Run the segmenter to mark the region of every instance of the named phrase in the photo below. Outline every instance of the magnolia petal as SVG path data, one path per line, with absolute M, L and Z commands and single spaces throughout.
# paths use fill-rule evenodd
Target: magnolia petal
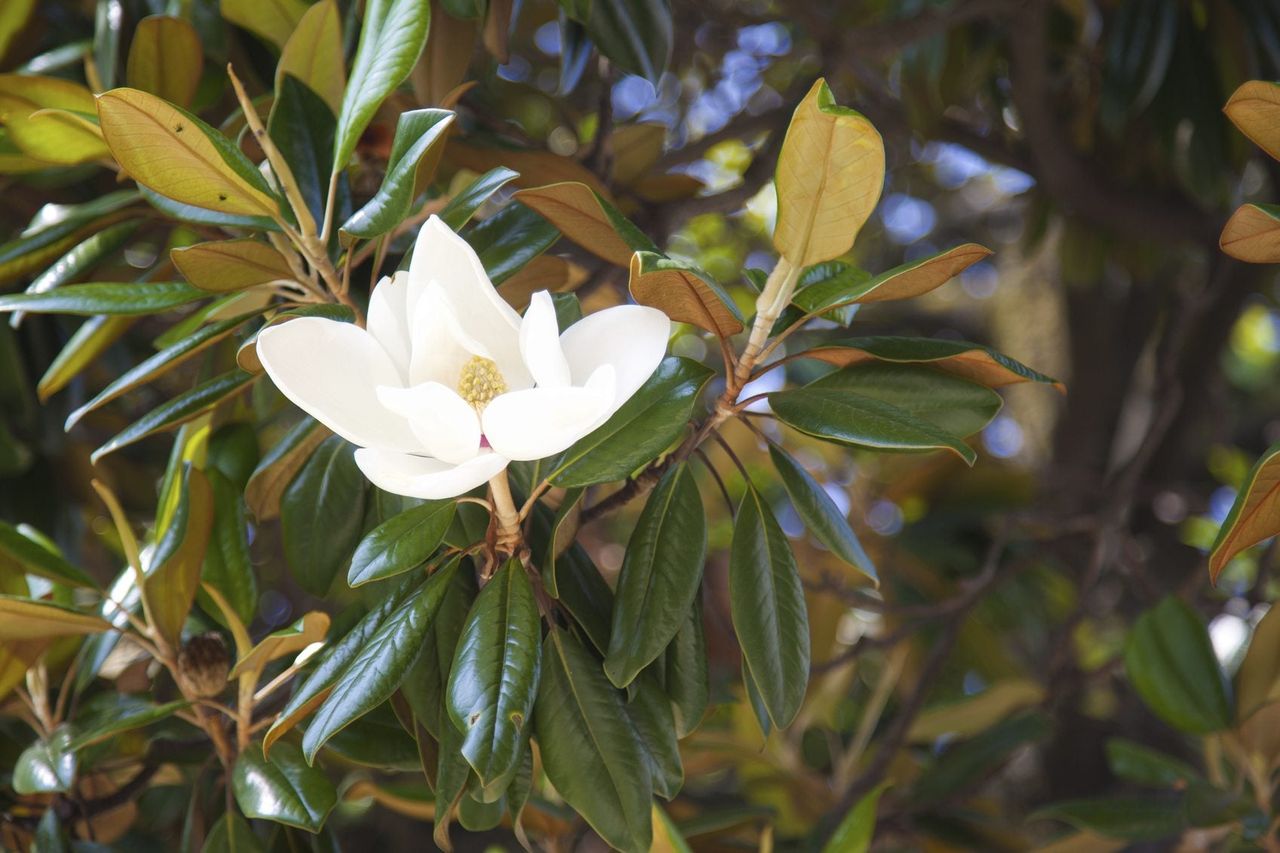
M 352 324 L 312 317 L 302 317 L 267 328 L 258 335 L 256 349 L 263 366 L 281 392 L 294 403 L 340 436 L 360 446 L 399 451 L 417 451 L 422 447 L 404 418 L 391 412 L 379 402 L 375 389 L 379 385 L 394 386 L 401 382 L 399 371 L 381 345 L 366 331 Z
M 403 382 L 408 383 L 413 341 L 409 323 L 423 288 L 410 286 L 411 279 L 406 271 L 398 271 L 391 277 L 383 277 L 372 292 L 367 319 L 367 330 L 384 348 L 401 373 Z
M 504 394 L 491 401 L 481 415 L 485 437 L 496 452 L 513 460 L 524 461 L 541 459 L 564 450 L 598 426 L 612 413 L 616 382 L 613 367 L 603 364 L 582 387 L 542 387 Z
M 436 216 L 431 216 L 420 230 L 410 267 L 410 276 L 413 281 L 439 293 L 452 309 L 454 317 L 466 336 L 475 340 L 511 381 L 527 378 L 520 355 L 518 339 L 520 316 L 498 295 L 472 247 Z
M 433 458 L 366 448 L 361 448 L 355 452 L 355 461 L 366 477 L 376 486 L 391 493 L 426 500 L 446 499 L 461 495 L 485 483 L 507 466 L 508 460 L 491 451 L 486 451 L 457 466 Z
M 521 353 L 524 363 L 538 387 L 561 387 L 571 385 L 571 373 L 560 343 L 558 324 L 554 304 L 548 292 L 544 290 L 534 293 L 521 323 L 519 341 Z
M 480 421 L 475 409 L 450 388 L 436 382 L 427 382 L 408 388 L 382 386 L 377 388 L 377 397 L 385 407 L 407 419 L 414 434 L 421 442 L 431 456 L 452 464 L 462 463 L 479 453 L 481 432 Z
M 562 349 L 570 367 L 573 382 L 580 385 L 603 365 L 612 365 L 616 376 L 615 397 L 610 414 L 630 398 L 652 374 L 664 357 L 671 332 L 670 319 L 659 310 L 637 305 L 625 305 L 609 308 L 589 315 L 567 329 L 560 337 Z

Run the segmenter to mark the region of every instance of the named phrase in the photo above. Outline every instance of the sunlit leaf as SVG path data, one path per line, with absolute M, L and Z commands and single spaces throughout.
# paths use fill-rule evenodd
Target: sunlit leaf
M 327 614 L 319 611 L 311 611 L 291 625 L 271 633 L 256 644 L 248 654 L 237 661 L 229 676 L 232 680 L 244 673 L 259 673 L 268 663 L 281 657 L 301 651 L 311 644 L 322 641 L 328 631 L 330 620 Z
M 1236 210 L 1223 228 L 1219 244 L 1223 252 L 1239 260 L 1254 263 L 1280 263 L 1280 206 L 1268 204 L 1244 204 Z
M 922 363 L 993 389 L 1025 382 L 1048 383 L 1060 391 L 1066 390 L 1062 383 L 990 348 L 981 345 L 938 338 L 921 338 L 879 336 L 848 339 L 804 351 L 804 356 L 842 367 L 873 361 L 901 363 Z
M 134 30 L 126 67 L 126 79 L 130 87 L 150 93 L 181 107 L 189 106 L 196 93 L 203 71 L 203 47 L 198 33 L 189 22 L 181 18 L 154 14 L 139 21 Z
M 432 147 L 442 142 L 445 132 L 453 121 L 454 115 L 450 110 L 423 109 L 401 113 L 399 117 L 383 181 L 377 192 L 363 207 L 352 215 L 341 228 L 348 233 L 363 238 L 376 237 L 390 230 L 405 218 L 413 201 L 415 174 L 419 163 Z
M 1253 545 L 1280 532 L 1280 446 L 1272 446 L 1255 464 L 1243 481 L 1231 509 L 1221 525 L 1210 553 L 1209 563 L 1210 579 L 1215 581 L 1232 558 Z
M 518 191 L 514 197 L 539 213 L 559 229 L 564 235 L 592 253 L 619 266 L 629 267 L 633 253 L 637 251 L 658 252 L 652 241 L 631 223 L 606 199 L 586 184 L 575 182 L 564 182 Z
M 188 466 L 183 477 L 178 509 L 155 549 L 151 567 L 145 577 L 143 594 L 156 630 L 172 644 L 177 643 L 199 587 L 201 569 L 212 528 L 214 511 L 212 490 L 203 472 L 192 466 Z
M 226 20 L 239 26 L 272 43 L 278 48 L 284 47 L 291 34 L 299 24 L 308 8 L 305 0 L 220 0 L 220 12 Z
M 57 604 L 0 594 L 0 641 L 20 641 L 98 633 L 111 629 L 110 624 L 99 617 Z
M 439 547 L 453 519 L 456 505 L 453 500 L 430 502 L 405 510 L 377 527 L 362 539 L 352 558 L 348 576 L 348 584 L 353 587 L 394 576 L 422 566 Z
M 1240 85 L 1228 100 L 1223 110 L 1241 132 L 1275 159 L 1280 160 L 1280 84 L 1269 81 L 1251 80 Z
M 335 116 L 339 112 L 346 83 L 344 63 L 335 60 L 342 52 L 342 17 L 335 0 L 321 0 L 308 8 L 284 45 L 276 71 L 276 88 L 279 93 L 284 75 L 293 76 L 321 97 Z

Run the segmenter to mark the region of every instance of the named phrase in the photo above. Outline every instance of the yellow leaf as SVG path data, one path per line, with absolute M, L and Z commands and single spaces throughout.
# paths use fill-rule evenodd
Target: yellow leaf
M 795 267 L 803 267 L 840 256 L 851 248 L 858 232 L 878 202 L 884 181 L 885 157 L 881 136 L 867 119 L 853 110 L 838 106 L 824 80 L 818 79 L 795 111 L 781 149 L 776 176 L 778 212 L 773 244 Z
M 292 653 L 300 651 L 314 643 L 322 641 L 328 629 L 330 622 L 329 615 L 319 611 L 313 611 L 307 613 L 297 622 L 287 628 L 274 632 L 263 639 L 238 661 L 228 677 L 233 680 L 243 674 L 257 674 L 271 661 Z
M 184 492 L 176 515 L 156 548 L 156 559 L 161 561 L 146 574 L 143 591 L 155 629 L 172 644 L 176 645 L 199 586 L 199 578 L 213 522 L 212 490 L 207 479 L 199 469 L 192 467 L 187 470 Z
M 36 0 L 4 0 L 0 5 L 0 60 L 4 57 L 14 40 L 26 26 L 36 6 Z
M 692 853 L 692 850 L 664 809 L 655 802 L 652 807 L 653 838 L 650 849 L 651 853 Z
M 203 72 L 203 49 L 199 36 L 192 25 L 183 19 L 169 16 L 156 15 L 143 18 L 136 27 L 128 56 L 126 76 L 130 86 L 150 93 L 183 107 L 188 106 L 195 95 Z
M 188 113 L 157 97 L 135 89 L 115 89 L 98 96 L 97 105 L 102 132 L 115 158 L 134 180 L 171 199 L 224 213 L 274 217 L 278 215 L 278 205 L 268 192 L 265 181 L 249 160 L 223 136 Z
M 6 126 L 8 138 L 25 154 L 39 161 L 61 165 L 71 165 L 105 158 L 109 153 L 99 131 L 89 117 L 94 113 L 93 95 L 88 89 L 76 83 L 59 78 L 19 75 L 0 75 L 0 122 Z
M 1267 81 L 1256 80 L 1244 83 L 1233 93 L 1224 108 L 1225 113 L 1243 134 L 1274 158 L 1280 159 L 1280 84 Z
M 40 658 L 53 642 L 51 638 L 5 642 L 0 646 L 0 700 L 5 699 L 12 690 L 24 681 L 27 670 Z
M 1209 567 L 1211 579 L 1216 582 L 1218 576 L 1233 557 L 1255 544 L 1280 532 L 1280 447 L 1273 447 L 1259 460 L 1247 476 L 1227 517 L 1222 524 L 1210 554 Z
M 1272 205 L 1245 204 L 1236 210 L 1225 225 L 1220 238 L 1220 247 L 1223 252 L 1239 260 L 1254 263 L 1280 263 L 1280 208 Z
M 221 0 L 220 10 L 223 18 L 275 44 L 277 48 L 282 48 L 309 8 L 303 0 Z M 331 61 L 340 62 L 336 57 Z
M 697 272 L 679 263 L 650 252 L 637 252 L 632 256 L 629 268 L 629 291 L 638 303 L 660 309 L 674 320 L 691 324 L 724 338 L 743 330 L 743 323 L 730 306 L 729 298 L 716 286 Z
M 190 283 L 202 289 L 217 292 L 230 292 L 283 280 L 290 281 L 294 279 L 294 275 L 284 257 L 270 244 L 249 238 L 206 242 L 172 250 L 170 256 L 175 266 Z
M 1033 680 L 1011 679 L 996 683 L 980 694 L 926 710 L 916 718 L 908 733 L 909 742 L 930 742 L 945 734 L 953 734 L 958 737 L 967 737 L 982 731 L 1017 710 L 1039 704 L 1044 698 L 1044 688 Z
M 921 260 L 907 263 L 879 275 L 872 279 L 863 293 L 851 301 L 864 304 L 884 301 L 910 299 L 927 293 L 939 287 L 975 263 L 992 255 L 992 251 L 978 244 L 967 243 Z
M 110 629 L 111 625 L 100 617 L 51 603 L 0 594 L 0 642 L 42 640 L 60 637 L 99 633 Z
M 334 0 L 324 0 L 309 7 L 285 43 L 277 68 L 275 81 L 276 91 L 280 91 L 282 78 L 287 74 L 297 78 L 322 98 L 335 115 L 339 112 L 346 84 L 344 64 L 334 58 L 342 55 L 341 15 Z

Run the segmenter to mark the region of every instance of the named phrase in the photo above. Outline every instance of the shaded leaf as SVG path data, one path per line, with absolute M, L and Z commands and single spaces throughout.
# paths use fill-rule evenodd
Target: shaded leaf
M 42 542 L 43 537 L 26 535 L 24 526 L 14 527 L 0 520 L 0 568 L 12 568 L 19 572 L 32 574 L 60 583 L 81 587 L 96 587 L 94 580 L 82 570 L 69 562 L 59 553 Z
M 184 473 L 177 508 L 155 549 L 150 568 L 145 576 L 143 593 L 148 612 L 156 630 L 172 645 L 176 647 L 200 584 L 200 574 L 212 528 L 214 511 L 212 488 L 202 471 L 188 464 Z
M 281 516 L 286 561 L 301 586 L 314 595 L 325 595 L 335 576 L 348 562 L 359 540 L 363 519 L 366 483 L 354 460 L 354 448 L 339 436 L 329 436 L 313 453 L 284 492 L 281 502 Z
M 245 655 L 238 660 L 229 675 L 229 679 L 235 679 L 245 673 L 259 673 L 271 661 L 301 651 L 314 643 L 323 641 L 331 622 L 328 615 L 319 611 L 311 611 L 289 626 L 271 633 L 261 640 Z
M 479 176 L 456 194 L 440 212 L 439 217 L 455 231 L 460 230 L 471 218 L 478 209 L 502 187 L 518 176 L 517 172 L 500 165 Z
M 20 641 L 93 634 L 109 630 L 112 626 L 100 617 L 57 604 L 8 595 L 0 595 L 0 641 Z
M 171 260 L 188 282 L 203 290 L 211 292 L 229 292 L 280 281 L 293 281 L 295 276 L 285 258 L 269 243 L 249 238 L 206 242 L 174 249 L 170 253 Z
M 339 112 L 346 83 L 344 63 L 333 60 L 342 54 L 342 17 L 335 0 L 322 0 L 309 7 L 296 26 L 284 46 L 277 66 L 275 79 L 276 91 L 280 92 L 286 75 L 294 77 L 319 96 L 335 116 Z
M 439 547 L 453 519 L 456 503 L 450 500 L 430 502 L 405 510 L 380 525 L 362 539 L 353 556 L 348 574 L 348 584 L 353 587 L 394 576 L 422 566 Z
M 71 730 L 64 726 L 55 730 L 47 740 L 43 739 L 38 740 L 22 752 L 13 768 L 12 787 L 19 795 L 53 793 L 70 791 L 74 783 L 77 770 L 76 753 L 70 748 Z
M 245 488 L 245 501 L 248 508 L 260 522 L 278 517 L 282 498 L 288 486 L 311 455 L 331 434 L 315 420 L 305 416 L 279 440 L 263 457 L 251 476 Z
M 0 312 L 15 311 L 85 315 L 132 315 L 157 313 L 207 298 L 208 294 L 184 282 L 140 282 L 136 283 L 92 283 L 68 285 L 44 293 L 0 294 Z
M 553 245 L 560 236 L 559 231 L 539 214 L 522 204 L 512 202 L 494 215 L 470 228 L 465 236 L 481 260 L 488 276 L 495 285 L 501 284 Z
M 1232 707 L 1224 677 L 1213 651 L 1207 631 L 1199 618 L 1186 604 L 1171 596 L 1140 616 L 1130 631 L 1124 654 L 1125 665 L 1130 681 L 1145 703 L 1165 721 L 1184 732 L 1202 734 L 1224 730 L 1232 725 Z
M 823 849 L 823 853 L 866 853 L 870 847 L 876 823 L 876 813 L 879 800 L 884 791 L 889 787 L 889 783 L 881 783 L 875 789 L 864 795 L 844 817 Z

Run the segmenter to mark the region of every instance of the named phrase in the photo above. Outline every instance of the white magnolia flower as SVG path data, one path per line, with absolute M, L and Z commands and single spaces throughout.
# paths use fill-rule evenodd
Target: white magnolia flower
M 560 335 L 552 300 L 546 291 L 535 293 L 523 319 L 499 296 L 471 247 L 434 215 L 420 230 L 409 271 L 382 280 L 372 294 L 366 328 L 321 318 L 298 318 L 264 330 L 257 339 L 257 353 L 268 374 L 285 396 L 340 436 L 357 445 L 356 462 L 372 483 L 389 492 L 426 499 L 452 498 L 488 481 L 514 460 L 537 460 L 564 450 L 604 422 L 647 380 L 665 355 L 671 323 L 662 311 L 635 305 L 617 306 L 588 315 Z

